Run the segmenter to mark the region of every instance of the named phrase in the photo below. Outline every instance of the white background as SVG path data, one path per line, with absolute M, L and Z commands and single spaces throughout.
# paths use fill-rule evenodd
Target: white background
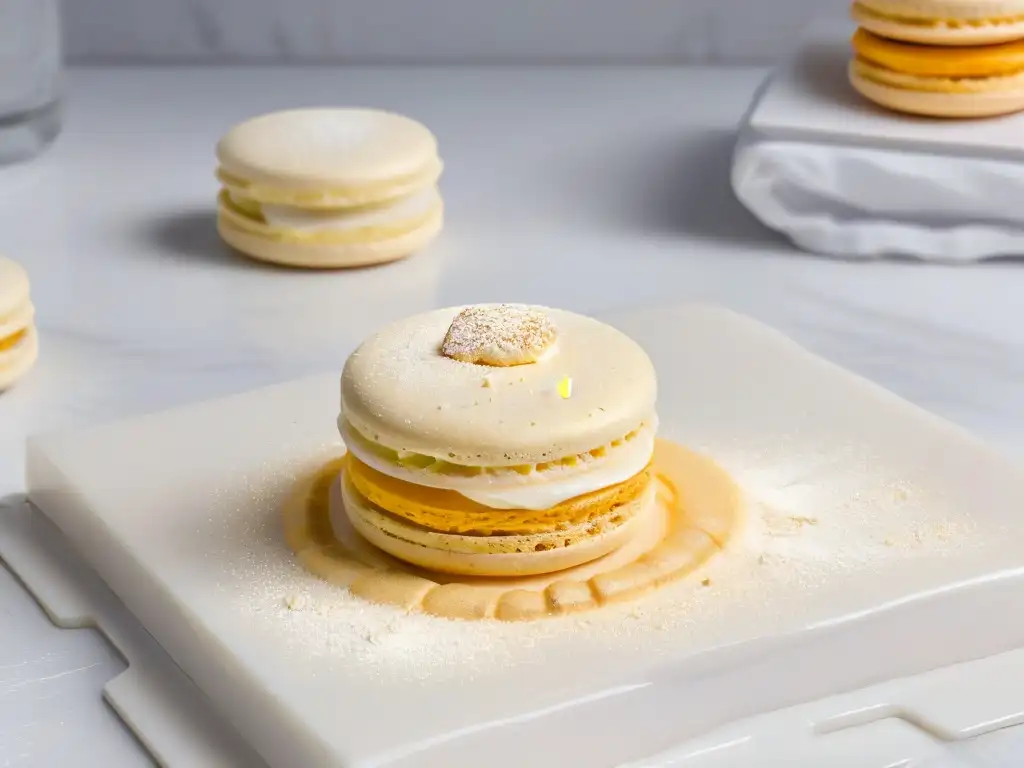
M 64 0 L 66 47 L 72 61 L 105 62 L 301 62 L 305 61 L 474 63 L 487 62 L 666 63 L 767 63 L 787 51 L 812 15 L 844 16 L 848 0 L 208 0 L 206 0 Z

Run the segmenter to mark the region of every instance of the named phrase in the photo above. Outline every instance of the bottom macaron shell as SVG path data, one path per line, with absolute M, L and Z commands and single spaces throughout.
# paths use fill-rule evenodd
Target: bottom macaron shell
M 296 242 L 263 236 L 242 230 L 234 225 L 223 215 L 218 214 L 218 231 L 223 240 L 239 252 L 256 260 L 285 266 L 310 269 L 334 269 L 367 266 L 399 260 L 422 250 L 434 240 L 443 227 L 443 214 L 439 211 L 418 228 L 400 236 L 376 242 L 339 244 L 309 243 Z
M 950 93 L 931 91 L 919 91 L 889 86 L 874 81 L 859 74 L 852 62 L 849 71 L 849 80 L 854 89 L 867 99 L 882 107 L 897 112 L 914 115 L 945 118 L 979 118 L 999 116 L 1024 111 L 1024 89 L 996 90 L 977 92 Z
M 431 532 L 429 543 L 419 540 L 417 526 L 391 517 L 387 531 L 381 524 L 386 514 L 374 508 L 356 489 L 347 474 L 342 474 L 342 496 L 346 515 L 353 528 L 371 544 L 398 559 L 435 572 L 466 576 L 505 577 L 529 576 L 556 572 L 595 560 L 620 547 L 644 521 L 645 516 L 654 513 L 654 483 L 649 483 L 647 488 L 635 502 L 637 509 L 632 514 L 624 515 L 621 523 L 564 547 L 549 549 L 523 547 L 527 551 L 513 552 L 463 552 L 440 548 L 446 538 L 458 539 L 463 537 L 449 537 Z M 515 537 L 528 544 L 530 536 Z M 485 542 L 488 537 L 476 537 Z
M 32 369 L 38 357 L 38 336 L 34 327 L 30 327 L 27 331 L 25 337 L 15 346 L 0 353 L 0 391 L 6 390 L 12 386 Z

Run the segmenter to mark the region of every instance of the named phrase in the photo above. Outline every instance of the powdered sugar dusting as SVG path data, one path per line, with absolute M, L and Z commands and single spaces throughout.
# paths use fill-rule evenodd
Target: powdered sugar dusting
M 688 584 L 652 599 L 667 615 L 697 617 L 692 636 L 708 643 L 731 641 L 787 630 L 870 607 L 894 598 L 893 583 L 906 590 L 913 581 L 910 572 L 924 579 L 930 573 L 942 573 L 952 555 L 979 554 L 1005 531 L 983 530 L 967 510 L 950 508 L 929 486 L 878 466 L 870 454 L 854 448 L 823 451 L 795 451 L 781 455 L 750 450 L 716 451 L 716 458 L 734 477 L 746 495 L 749 519 L 723 555 L 711 561 L 701 575 L 711 581 L 703 591 Z M 848 588 L 856 582 L 856 596 Z
M 321 582 L 299 567 L 280 538 L 279 505 L 291 483 L 279 467 L 245 479 L 241 485 L 223 498 L 213 517 L 221 589 L 230 595 L 230 610 L 241 614 L 259 636 L 280 648 L 281 663 L 312 664 L 321 671 L 338 667 L 379 682 L 432 684 L 457 679 L 473 679 L 544 664 L 559 656 L 640 652 L 646 657 L 705 648 L 796 628 L 894 598 L 891 583 L 911 583 L 915 574 L 944 573 L 952 555 L 982 552 L 1002 531 L 984 530 L 964 510 L 952 510 L 921 480 L 889 472 L 865 452 L 852 449 L 821 451 L 789 450 L 785 452 L 721 449 L 710 452 L 734 475 L 747 496 L 749 517 L 739 536 L 697 573 L 646 598 L 583 615 L 526 623 L 448 620 L 366 603 L 340 587 Z

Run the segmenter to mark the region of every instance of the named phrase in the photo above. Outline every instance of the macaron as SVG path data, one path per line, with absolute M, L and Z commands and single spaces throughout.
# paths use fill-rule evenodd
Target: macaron
M 289 110 L 256 117 L 233 127 L 218 143 L 216 152 L 219 165 L 216 175 L 222 186 L 218 200 L 218 232 L 229 245 L 255 259 L 289 266 L 326 269 L 377 264 L 403 258 L 426 247 L 441 232 L 444 206 L 437 185 L 442 169 L 435 137 L 424 125 L 408 117 L 379 110 L 350 108 Z
M 1024 110 L 1024 41 L 967 48 L 944 48 L 897 42 L 859 28 L 851 40 L 855 56 L 849 66 L 849 79 L 854 88 L 867 99 L 893 111 L 925 116 L 953 118 L 991 117 Z
M 0 256 L 0 390 L 8 389 L 32 368 L 38 356 L 38 341 L 34 321 L 34 307 L 30 299 L 28 276 L 20 265 Z
M 856 0 L 851 6 L 851 16 L 861 28 L 889 39 L 940 46 L 969 46 L 986 45 L 1024 39 L 1024 0 Z
M 649 357 L 637 343 L 610 325 L 567 311 L 525 305 L 490 304 L 433 311 L 391 324 L 364 342 L 347 360 L 341 379 L 341 411 L 337 422 L 348 451 L 342 474 L 342 496 L 346 515 L 353 528 L 374 546 L 408 563 L 447 574 L 508 577 L 551 573 L 600 558 L 621 547 L 655 506 L 651 464 L 657 427 L 655 371 Z

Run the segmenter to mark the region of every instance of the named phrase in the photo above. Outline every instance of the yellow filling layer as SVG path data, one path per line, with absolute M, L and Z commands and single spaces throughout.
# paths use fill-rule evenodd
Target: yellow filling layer
M 6 338 L 0 340 L 0 352 L 5 352 L 11 350 L 24 340 L 29 330 L 24 329 Z
M 534 533 L 489 535 L 444 533 L 428 529 L 388 513 L 377 506 L 361 500 L 362 508 L 356 511 L 356 517 L 367 527 L 371 536 L 383 534 L 385 541 L 370 541 L 399 559 L 405 559 L 401 554 L 388 550 L 388 540 L 414 546 L 414 550 L 425 549 L 464 555 L 527 554 L 569 548 L 618 529 L 637 515 L 644 507 L 642 499 L 637 498 L 604 516 L 579 525 Z M 422 560 L 406 560 L 428 568 L 448 569 L 433 558 Z M 348 493 L 357 493 L 349 486 Z
M 1000 76 L 1014 74 L 1024 71 L 1024 40 L 997 45 L 951 48 L 919 45 L 888 40 L 860 28 L 852 37 L 851 44 L 858 57 L 887 69 L 904 74 L 925 77 L 965 78 Z
M 386 447 L 365 437 L 353 427 L 349 429 L 347 439 L 355 439 L 362 449 L 392 464 L 409 469 L 418 469 L 441 475 L 450 476 L 473 477 L 483 475 L 501 475 L 511 473 L 526 475 L 562 467 L 575 467 L 587 461 L 605 457 L 609 451 L 620 447 L 636 438 L 644 428 L 643 424 L 622 437 L 585 453 L 572 455 L 548 462 L 498 467 L 474 466 L 457 464 L 434 457 L 413 452 L 400 452 Z
M 1002 17 L 992 17 L 969 19 L 950 19 L 908 16 L 904 13 L 889 12 L 866 6 L 862 3 L 854 3 L 859 13 L 879 19 L 903 25 L 933 28 L 962 29 L 977 29 L 1003 25 L 1024 23 L 1024 15 L 1014 15 Z
M 388 225 L 379 225 L 334 231 L 306 231 L 273 227 L 267 224 L 259 210 L 259 206 L 251 201 L 245 200 L 240 204 L 224 189 L 219 196 L 221 214 L 227 218 L 234 226 L 265 238 L 311 244 L 353 244 L 375 242 L 403 236 L 422 226 L 440 213 L 440 203 L 436 208 L 419 215 Z
M 439 532 L 480 536 L 514 536 L 557 531 L 575 527 L 608 515 L 639 496 L 650 481 L 650 467 L 622 483 L 568 500 L 546 510 L 524 510 L 492 509 L 471 500 L 454 491 L 424 487 L 390 477 L 367 466 L 350 454 L 346 466 L 346 472 L 356 490 L 373 505 L 391 514 L 428 529 Z
M 265 203 L 314 208 L 326 208 L 337 207 L 339 201 L 344 201 L 345 206 L 391 199 L 403 194 L 410 189 L 429 185 L 440 176 L 441 164 L 437 162 L 413 174 L 379 182 L 350 187 L 346 186 L 312 190 L 298 190 L 274 187 L 248 181 L 233 175 L 218 166 L 215 176 L 225 186 L 250 198 Z

